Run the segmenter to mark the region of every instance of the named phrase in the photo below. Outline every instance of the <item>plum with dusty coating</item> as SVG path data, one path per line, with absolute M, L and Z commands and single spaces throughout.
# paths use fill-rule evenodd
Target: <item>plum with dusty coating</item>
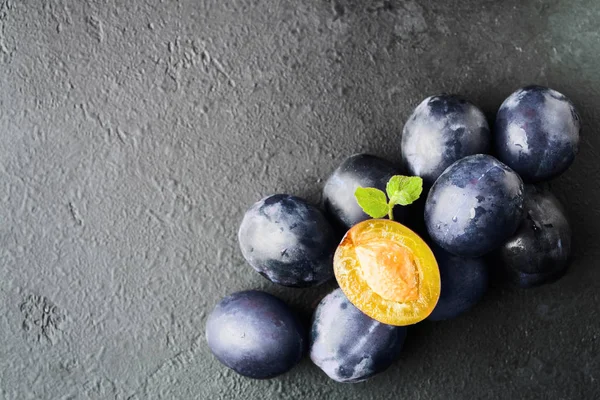
M 489 152 L 492 139 L 488 123 L 482 111 L 472 103 L 458 96 L 449 94 L 443 94 L 426 98 L 416 108 L 405 124 L 402 135 L 401 145 L 402 157 L 407 170 L 413 175 L 422 177 L 426 186 L 430 186 L 448 166 L 462 158 L 471 155 Z
M 427 197 L 425 209 L 425 221 L 429 235 L 436 244 L 453 254 L 465 257 L 477 257 L 482 256 L 498 247 L 514 233 L 523 219 L 523 183 L 520 177 L 511 169 L 490 155 L 472 155 L 459 160 L 446 169 L 435 182 Z
M 581 125 L 579 116 L 572 102 L 564 95 L 554 90 L 540 86 L 529 86 L 518 90 L 509 96 L 502 104 L 497 114 L 494 135 L 494 146 L 498 158 L 518 173 L 525 182 L 532 183 L 548 180 L 564 172 L 572 163 L 578 151 Z
M 206 325 L 206 337 L 210 350 L 221 363 L 244 376 L 257 379 L 268 379 L 285 373 L 298 363 L 305 353 L 307 346 L 306 331 L 294 312 L 281 300 L 265 292 L 251 290 L 235 293 L 226 297 L 219 302 L 209 316 Z
M 393 326 L 384 324 L 370 318 L 355 307 L 338 288 L 325 297 L 316 308 L 313 318 L 310 336 L 310 359 L 332 379 L 338 382 L 347 382 L 351 383 L 363 381 L 386 370 L 400 355 L 406 335 L 406 327 Z
M 276 194 L 265 198 L 254 204 L 245 214 L 239 229 L 238 236 L 239 243 L 243 256 L 254 269 L 272 282 L 291 287 L 306 287 L 318 285 L 333 277 L 333 256 L 337 244 L 334 229 L 319 209 L 299 197 L 283 194 Z

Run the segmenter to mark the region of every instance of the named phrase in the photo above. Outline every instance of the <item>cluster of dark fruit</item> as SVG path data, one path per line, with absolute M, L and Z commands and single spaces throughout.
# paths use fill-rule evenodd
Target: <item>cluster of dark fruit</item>
M 543 183 L 565 171 L 571 164 L 578 150 L 580 119 L 572 103 L 562 94 L 544 87 L 531 86 L 516 91 L 504 101 L 497 114 L 493 135 L 483 114 L 476 106 L 457 96 L 445 95 L 429 97 L 416 108 L 404 127 L 401 144 L 404 171 L 423 178 L 428 194 L 425 201 L 394 210 L 394 219 L 420 233 L 430 244 L 438 264 L 441 278 L 441 296 L 428 320 L 443 320 L 456 317 L 475 305 L 486 292 L 490 276 L 523 288 L 535 286 L 555 280 L 567 269 L 571 248 L 571 232 L 568 220 L 560 203 Z M 293 312 L 280 300 L 264 292 L 254 291 L 239 292 L 224 298 L 215 308 L 207 322 L 207 338 L 210 349 L 222 363 L 243 375 L 255 378 L 270 378 L 285 372 L 297 363 L 309 348 L 311 360 L 337 382 L 355 382 L 364 380 L 386 369 L 399 355 L 406 333 L 406 327 L 385 325 L 368 317 L 351 304 L 339 288 L 322 300 L 315 311 L 309 337 Z M 261 274 L 273 282 L 292 287 L 314 286 L 333 277 L 332 258 L 338 242 L 336 233 L 370 218 L 357 203 L 354 195 L 357 187 L 371 187 L 384 190 L 388 179 L 403 172 L 390 162 L 374 156 L 360 154 L 346 159 L 327 180 L 323 193 L 325 213 L 296 196 L 271 195 L 252 206 L 245 215 L 239 231 L 240 246 L 245 259 Z

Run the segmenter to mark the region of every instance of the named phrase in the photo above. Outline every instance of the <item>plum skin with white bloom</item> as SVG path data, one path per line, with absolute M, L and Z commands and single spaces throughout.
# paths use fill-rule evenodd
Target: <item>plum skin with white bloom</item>
M 498 158 L 518 173 L 525 182 L 532 183 L 545 181 L 557 176 L 566 170 L 573 162 L 579 147 L 581 125 L 579 115 L 571 101 L 564 95 L 554 90 L 540 86 L 529 86 L 518 90 L 509 96 L 503 103 L 498 111 L 495 124 L 494 141 L 494 147 Z
M 312 328 L 310 335 L 310 356 L 312 361 L 332 379 L 338 382 L 344 382 L 353 383 L 363 381 L 386 370 L 399 357 L 406 336 L 407 328 L 384 324 L 370 318 L 355 307 L 338 288 L 326 296 L 318 305 L 313 316 Z
M 465 257 L 480 257 L 490 252 L 498 247 L 515 232 L 523 217 L 523 183 L 520 177 L 511 169 L 490 155 L 472 155 L 459 160 L 446 169 L 433 185 L 427 197 L 425 208 L 425 222 L 429 235 L 435 243 L 450 253 Z
M 243 256 L 254 269 L 272 282 L 291 287 L 306 287 L 318 285 L 333 277 L 333 256 L 337 243 L 334 229 L 319 209 L 298 197 L 285 194 L 275 194 L 262 199 L 253 205 L 245 214 L 238 232 L 238 240 Z
M 488 123 L 482 111 L 470 102 L 456 95 L 444 94 L 428 97 L 417 106 L 407 121 L 403 129 L 401 144 L 403 162 L 410 174 L 422 177 L 427 186 L 432 185 L 442 172 L 454 162 L 467 156 L 475 154 L 486 153 L 490 150 L 492 139 Z

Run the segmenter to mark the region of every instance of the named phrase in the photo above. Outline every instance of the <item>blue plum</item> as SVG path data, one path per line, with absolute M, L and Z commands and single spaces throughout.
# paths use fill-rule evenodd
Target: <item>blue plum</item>
M 264 292 L 251 290 L 235 293 L 226 297 L 219 302 L 209 316 L 206 325 L 206 337 L 210 350 L 221 363 L 244 376 L 257 379 L 268 379 L 287 372 L 301 360 L 306 351 L 307 343 L 306 332 L 298 318 L 284 302 L 276 297 Z
M 443 94 L 429 97 L 419 104 L 407 121 L 403 130 L 401 144 L 403 162 L 410 173 L 422 177 L 426 185 L 431 185 L 448 166 L 460 159 L 473 154 L 486 153 L 490 150 L 492 139 L 488 123 L 482 111 L 474 105 L 461 97 L 454 95 Z
M 489 284 L 489 275 L 487 265 L 483 258 L 467 258 L 456 256 L 447 252 L 438 246 L 433 245 L 432 249 L 437 260 L 441 278 L 441 295 L 435 308 L 427 319 L 434 321 L 445 320 L 454 318 L 469 310 L 479 302 L 487 291 Z
M 276 194 L 265 198 L 254 204 L 245 214 L 239 229 L 238 238 L 243 256 L 254 269 L 272 282 L 291 287 L 306 287 L 318 285 L 333 277 L 333 256 L 337 243 L 334 229 L 319 209 L 300 198 L 284 194 Z
M 550 179 L 564 172 L 572 163 L 578 151 L 580 131 L 580 118 L 572 102 L 559 92 L 545 87 L 537 86 L 528 86 L 513 93 L 505 100 L 498 111 L 495 124 L 494 141 L 495 150 L 499 159 L 521 175 L 525 182 L 538 182 Z
M 325 297 L 319 304 L 314 312 L 310 340 L 310 359 L 332 379 L 339 382 L 358 382 L 363 381 L 385 370 L 399 357 L 406 335 L 406 327 L 402 327 L 387 325 L 374 320 L 363 313 L 350 303 L 339 287 Z
M 446 169 L 433 185 L 426 200 L 425 211 L 425 221 L 428 232 L 433 241 L 450 253 L 465 257 L 479 257 L 497 248 L 515 232 L 523 217 L 523 183 L 520 177 L 508 167 L 490 155 L 472 155 L 459 160 Z
M 497 250 L 492 253 L 491 259 L 498 275 L 512 285 L 524 288 L 536 286 L 556 280 L 566 272 L 569 264 L 571 252 L 571 229 L 566 213 L 558 200 L 547 187 L 526 184 L 524 209 L 526 216 L 515 234 L 510 238 Z
M 371 218 L 359 206 L 354 195 L 357 187 L 373 187 L 384 191 L 387 183 L 392 176 L 400 174 L 400 170 L 392 163 L 376 156 L 365 154 L 356 154 L 343 161 L 327 180 L 324 188 L 323 197 L 324 207 L 326 212 L 334 223 L 345 232 L 355 224 Z M 403 217 L 401 207 L 396 207 L 394 214 L 395 220 L 402 220 Z

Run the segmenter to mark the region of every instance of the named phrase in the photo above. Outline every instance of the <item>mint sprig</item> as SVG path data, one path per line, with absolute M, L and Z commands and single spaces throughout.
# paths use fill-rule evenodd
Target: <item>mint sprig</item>
M 355 190 L 355 197 L 359 205 L 363 210 L 367 214 L 373 218 L 382 218 L 387 215 L 390 220 L 393 220 L 393 210 L 394 206 L 399 205 L 405 206 L 411 204 L 419 198 L 423 189 L 423 183 L 422 178 L 415 176 L 412 177 L 399 175 L 394 175 L 388 182 L 386 186 L 387 197 L 383 191 L 375 188 L 366 188 L 360 187 Z

